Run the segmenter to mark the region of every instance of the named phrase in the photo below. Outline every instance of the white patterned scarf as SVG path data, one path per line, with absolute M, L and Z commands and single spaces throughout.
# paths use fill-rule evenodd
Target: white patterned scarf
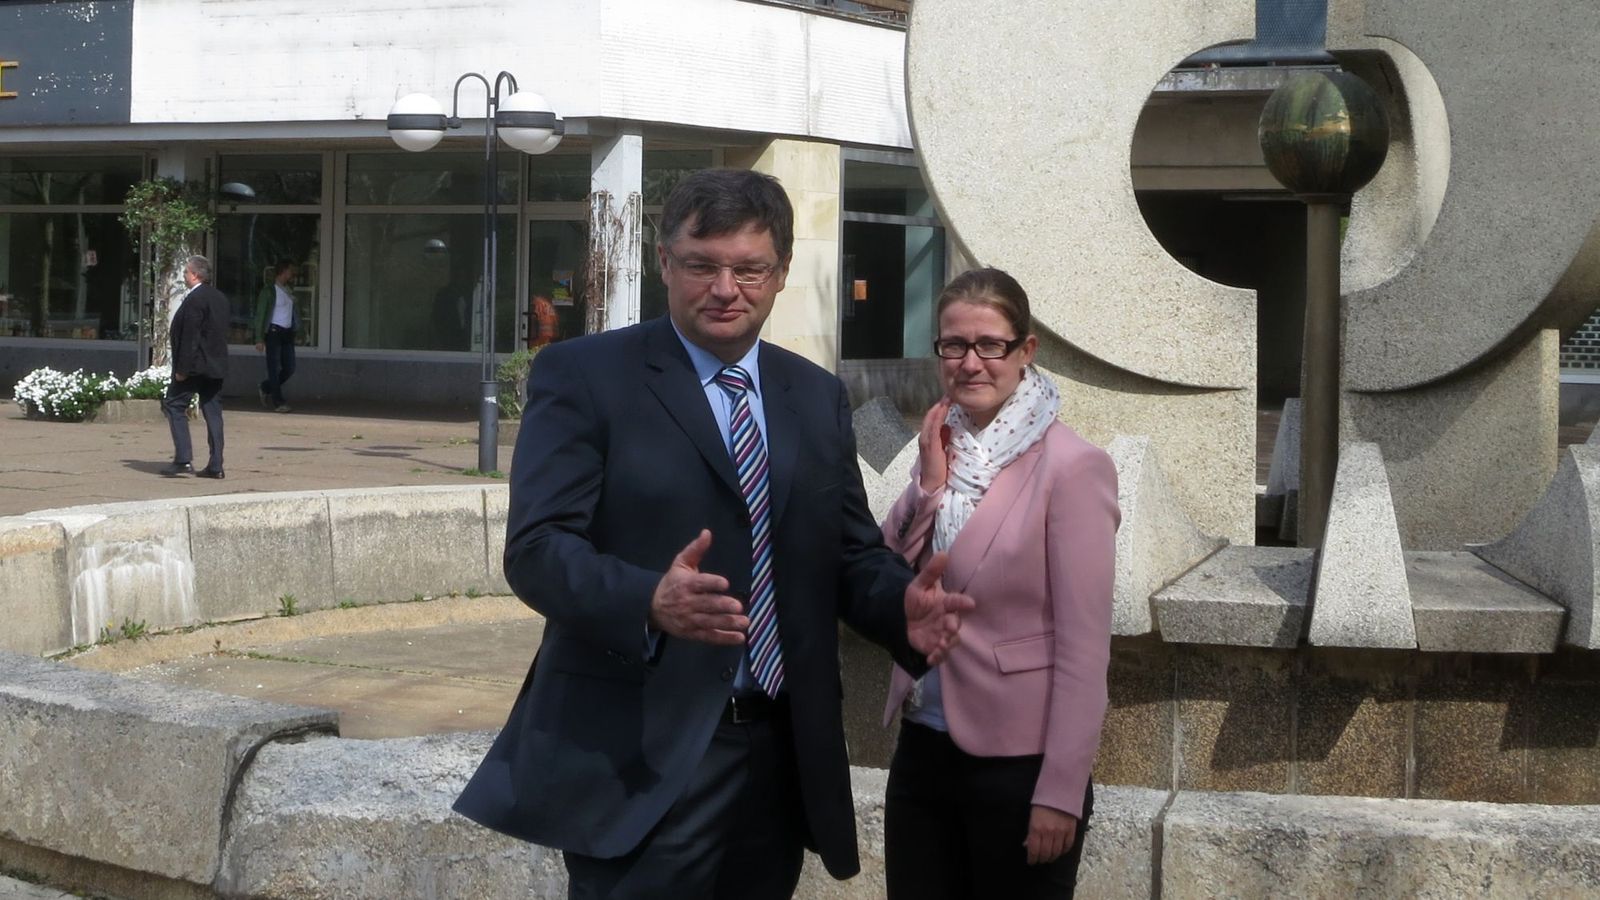
M 946 421 L 951 427 L 951 455 L 946 486 L 935 518 L 933 544 L 934 552 L 947 551 L 1001 470 L 1027 451 L 1057 419 L 1060 407 L 1060 395 L 1052 379 L 1041 374 L 1031 365 L 1025 369 L 1022 380 L 986 428 L 974 433 L 972 418 L 958 405 L 952 403 Z

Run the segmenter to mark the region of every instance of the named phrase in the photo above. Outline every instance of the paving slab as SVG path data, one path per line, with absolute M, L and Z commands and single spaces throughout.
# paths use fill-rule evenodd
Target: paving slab
M 125 673 L 130 680 L 152 681 L 284 704 L 306 705 L 338 710 L 340 717 L 340 735 L 345 738 L 378 739 L 460 731 L 493 730 L 503 725 L 521 682 L 432 677 L 378 669 L 365 669 L 292 661 L 217 655 L 169 663 Z
M 0 401 L 0 445 L 7 449 L 0 461 L 0 515 L 12 515 L 41 509 L 121 501 L 187 497 L 229 493 L 440 484 L 505 484 L 503 479 L 463 477 L 460 472 L 477 466 L 476 419 L 472 411 L 445 414 L 435 410 L 373 412 L 329 406 L 282 414 L 224 404 L 227 479 L 163 478 L 157 473 L 172 457 L 170 433 L 164 423 L 79 424 L 26 419 L 15 404 Z M 501 423 L 500 471 L 510 472 L 516 423 Z M 196 423 L 192 434 L 203 448 L 203 429 Z
M 291 640 L 262 639 L 230 642 L 227 649 L 128 669 L 127 676 L 284 704 L 310 705 L 339 711 L 342 737 L 374 739 L 448 732 L 498 729 L 504 722 L 543 634 L 543 620 L 530 613 L 511 620 L 428 625 L 390 630 L 323 634 Z

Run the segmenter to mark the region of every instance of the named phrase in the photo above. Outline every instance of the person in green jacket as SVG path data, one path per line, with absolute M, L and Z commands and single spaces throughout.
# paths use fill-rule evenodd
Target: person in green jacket
M 263 405 L 280 413 L 287 413 L 291 409 L 285 399 L 282 387 L 295 371 L 295 332 L 298 325 L 298 313 L 289 285 L 298 272 L 298 265 L 294 260 L 284 259 L 277 263 L 273 280 L 262 287 L 258 295 L 254 319 L 257 350 L 265 353 L 267 378 L 258 384 L 258 394 Z

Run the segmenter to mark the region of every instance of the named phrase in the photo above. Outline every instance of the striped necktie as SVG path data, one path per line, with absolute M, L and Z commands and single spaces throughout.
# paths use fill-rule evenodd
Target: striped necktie
M 715 376 L 716 383 L 727 393 L 732 405 L 730 428 L 733 460 L 737 469 L 741 490 L 750 514 L 753 567 L 748 614 L 751 622 L 747 638 L 747 649 L 752 673 L 767 695 L 776 697 L 783 681 L 784 672 L 775 610 L 770 523 L 770 500 L 767 453 L 761 433 L 754 420 L 748 398 L 753 383 L 749 374 L 739 366 L 728 366 Z

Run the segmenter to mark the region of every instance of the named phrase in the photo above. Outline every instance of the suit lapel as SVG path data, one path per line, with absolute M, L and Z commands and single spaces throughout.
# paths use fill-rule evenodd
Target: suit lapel
M 964 591 L 983 561 L 1013 507 L 1029 483 L 1031 475 L 1042 457 L 1043 442 L 1042 438 L 1000 472 L 951 546 L 948 566 L 944 578 L 945 589 L 954 592 Z
M 769 489 L 772 507 L 772 525 L 775 529 L 782 518 L 794 479 L 801 423 L 788 374 L 777 355 L 769 350 L 760 354 L 762 397 L 766 423 L 766 439 L 769 467 Z
M 667 318 L 663 316 L 647 331 L 645 345 L 646 385 L 687 436 L 710 467 L 736 495 L 742 497 L 737 475 L 702 388 L 686 352 L 678 340 Z

